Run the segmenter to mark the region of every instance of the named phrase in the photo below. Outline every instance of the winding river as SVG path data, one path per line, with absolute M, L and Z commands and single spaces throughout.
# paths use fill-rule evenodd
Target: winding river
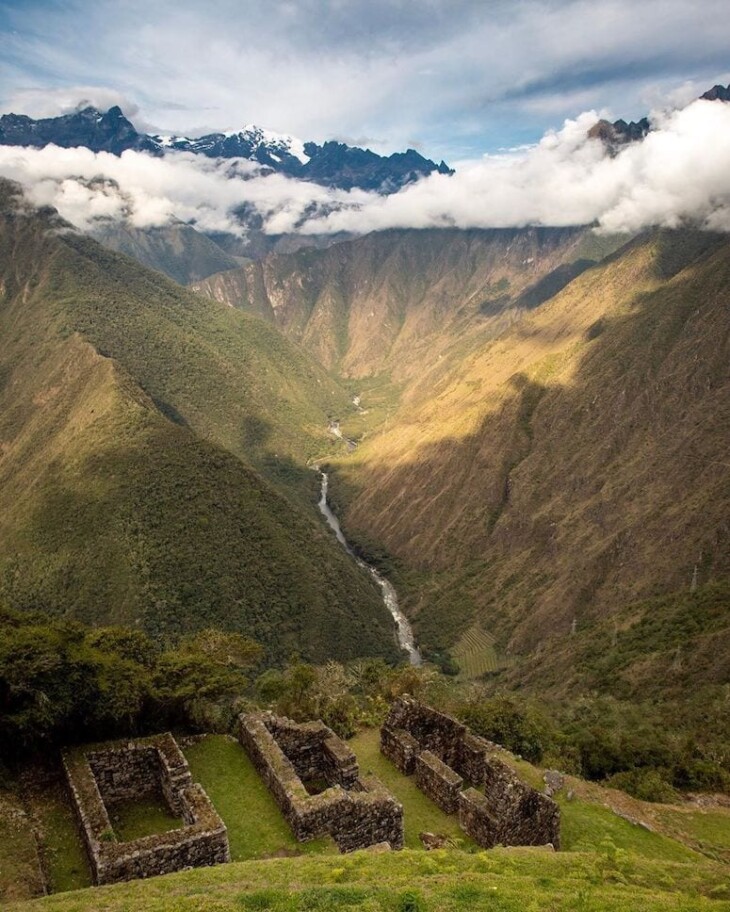
M 333 530 L 338 541 L 358 564 L 371 574 L 382 590 L 384 604 L 392 616 L 396 624 L 398 642 L 401 648 L 407 652 L 411 664 L 417 666 L 421 664 L 421 655 L 415 644 L 413 632 L 408 620 L 399 608 L 397 595 L 391 583 L 380 574 L 377 570 L 356 556 L 343 534 L 337 518 L 331 509 L 327 500 L 328 484 L 328 475 L 321 471 L 321 495 L 318 505 L 320 510 L 328 524 Z

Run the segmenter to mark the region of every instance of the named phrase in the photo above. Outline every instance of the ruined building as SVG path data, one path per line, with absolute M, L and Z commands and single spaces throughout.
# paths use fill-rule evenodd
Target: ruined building
M 498 845 L 551 845 L 559 849 L 560 810 L 555 802 L 520 780 L 510 768 L 496 756 L 495 746 L 475 735 L 455 719 L 428 707 L 409 697 L 403 697 L 395 702 L 381 731 L 381 751 L 405 775 L 414 775 L 419 788 L 447 813 L 458 813 L 461 828 L 481 846 L 488 848 Z
M 229 861 L 230 855 L 226 828 L 201 786 L 193 783 L 187 762 L 171 734 L 166 734 L 124 742 L 112 742 L 93 749 L 66 751 L 62 757 L 74 807 L 89 857 L 94 883 L 105 884 L 173 872 L 187 867 L 212 865 Z M 165 801 L 173 815 L 185 821 L 181 828 L 124 842 L 119 841 L 110 821 L 109 812 L 117 803 L 155 794 Z
M 270 790 L 298 840 L 304 841 L 330 834 L 342 853 L 386 842 L 394 849 L 403 847 L 403 808 L 375 777 L 361 778 L 356 757 L 343 741 L 321 722 L 298 724 L 288 719 L 264 712 L 239 716 L 238 738 Z

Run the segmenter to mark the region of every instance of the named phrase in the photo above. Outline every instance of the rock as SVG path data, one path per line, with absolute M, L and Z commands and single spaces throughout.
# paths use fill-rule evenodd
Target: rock
M 419 832 L 419 838 L 423 846 L 428 850 L 438 849 L 453 845 L 452 840 L 446 836 L 429 832 Z
M 546 770 L 543 776 L 545 784 L 544 794 L 549 797 L 552 797 L 563 789 L 565 785 L 565 778 L 563 774 L 555 770 Z

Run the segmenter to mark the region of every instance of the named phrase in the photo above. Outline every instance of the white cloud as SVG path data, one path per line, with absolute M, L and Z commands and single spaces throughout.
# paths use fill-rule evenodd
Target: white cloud
M 596 223 L 606 231 L 634 231 L 650 225 L 675 226 L 687 222 L 730 231 L 730 103 L 697 101 L 682 110 L 655 115 L 655 129 L 642 142 L 626 146 L 612 157 L 600 141 L 587 138 L 587 131 L 599 115 L 590 111 L 566 122 L 561 130 L 548 132 L 538 144 L 464 163 L 453 177 L 433 175 L 388 197 L 362 191 L 338 191 L 276 175 L 263 176 L 256 165 L 242 160 L 217 161 L 185 153 L 159 158 L 128 150 L 121 157 L 79 149 L 0 147 L 0 174 L 21 182 L 32 203 L 55 206 L 64 217 L 81 228 L 88 228 L 98 219 L 128 219 L 137 227 L 161 225 L 177 219 L 207 231 L 243 232 L 234 212 L 244 204 L 261 216 L 267 233 L 362 233 L 396 227 L 509 227 L 531 225 L 568 225 Z
M 175 153 L 159 159 L 142 152 L 127 151 L 118 157 L 106 152 L 96 153 L 84 148 L 62 149 L 52 145 L 41 149 L 0 146 L 0 175 L 20 182 L 32 204 L 54 206 L 62 216 L 79 228 L 87 229 L 99 218 L 127 218 L 136 227 L 158 226 L 177 220 L 196 225 L 201 231 L 243 233 L 234 211 L 246 203 L 266 219 L 270 232 L 289 231 L 311 210 L 344 203 L 365 205 L 368 194 L 334 192 L 315 184 L 291 180 L 279 175 L 262 176 L 260 167 L 245 160 L 214 160 L 188 153 Z
M 506 155 L 492 156 L 464 165 L 452 178 L 434 175 L 389 197 L 371 198 L 366 206 L 346 208 L 306 224 L 302 230 L 321 234 L 322 230 L 363 232 L 394 227 L 507 227 L 527 225 L 567 225 L 596 223 L 607 231 L 633 231 L 652 225 L 674 227 L 686 221 L 730 231 L 730 104 L 697 101 L 682 110 L 657 116 L 656 129 L 642 142 L 626 146 L 613 158 L 599 141 L 587 138 L 587 131 L 597 118 L 595 111 L 566 122 L 561 132 L 549 132 L 537 146 Z
M 99 86 L 75 85 L 61 88 L 18 88 L 3 101 L 9 111 L 25 114 L 34 118 L 47 118 L 70 113 L 91 105 L 104 112 L 114 105 L 121 107 L 126 115 L 131 118 L 138 114 L 139 108 L 130 98 L 117 91 Z

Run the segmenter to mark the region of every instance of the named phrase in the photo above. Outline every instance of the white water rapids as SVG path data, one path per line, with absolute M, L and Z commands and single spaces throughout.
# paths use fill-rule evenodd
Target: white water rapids
M 368 570 L 382 590 L 384 603 L 396 623 L 398 644 L 408 653 L 410 663 L 415 666 L 421 665 L 421 655 L 415 644 L 413 632 L 408 620 L 399 608 L 397 595 L 391 583 L 380 574 L 377 570 L 355 555 L 344 536 L 337 518 L 327 502 L 328 478 L 327 473 L 321 472 L 321 495 L 318 505 L 321 512 L 334 532 L 338 541 L 359 565 Z

